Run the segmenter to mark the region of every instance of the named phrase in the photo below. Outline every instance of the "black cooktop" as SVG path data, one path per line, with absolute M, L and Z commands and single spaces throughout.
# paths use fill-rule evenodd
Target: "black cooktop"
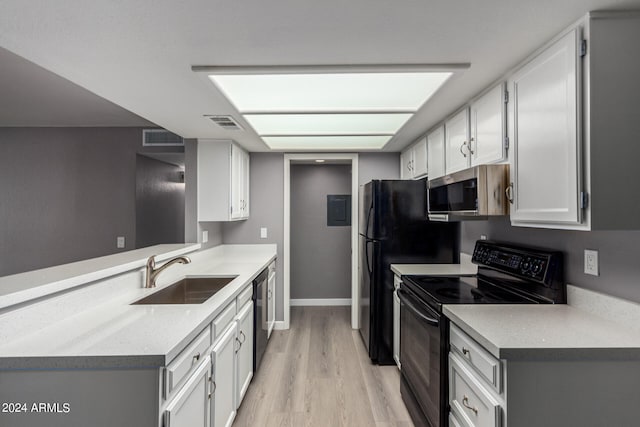
M 542 302 L 533 297 L 498 287 L 479 277 L 464 277 L 454 276 L 450 277 L 424 276 L 403 276 L 404 287 L 440 311 L 442 304 L 527 304 Z
M 476 241 L 472 262 L 478 266 L 478 273 L 474 276 L 403 276 L 402 289 L 441 312 L 442 304 L 507 304 L 566 303 L 566 286 L 563 281 L 563 255 L 559 252 L 536 248 L 517 246 L 512 244 L 486 241 Z

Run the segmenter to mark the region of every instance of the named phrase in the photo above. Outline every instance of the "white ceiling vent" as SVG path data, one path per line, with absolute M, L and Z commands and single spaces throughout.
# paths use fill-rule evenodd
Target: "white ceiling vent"
M 184 139 L 178 135 L 163 129 L 143 129 L 143 146 L 184 146 Z
M 211 120 L 217 125 L 226 130 L 235 131 L 243 130 L 243 128 L 236 122 L 234 118 L 230 116 L 218 115 L 209 115 L 207 116 Z

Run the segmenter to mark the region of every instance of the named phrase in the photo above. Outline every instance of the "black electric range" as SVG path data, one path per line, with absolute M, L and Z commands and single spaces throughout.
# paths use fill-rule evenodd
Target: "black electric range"
M 401 394 L 416 427 L 446 427 L 448 418 L 448 362 L 449 322 L 442 314 L 442 304 L 549 304 L 566 302 L 566 286 L 563 280 L 563 256 L 560 252 L 487 241 L 477 241 L 471 261 L 479 266 L 476 276 L 403 276 L 398 295 L 401 301 L 400 326 Z

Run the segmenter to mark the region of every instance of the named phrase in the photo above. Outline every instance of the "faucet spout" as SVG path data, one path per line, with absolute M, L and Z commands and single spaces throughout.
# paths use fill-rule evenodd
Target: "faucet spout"
M 167 268 L 172 265 L 177 263 L 186 264 L 191 262 L 190 258 L 183 256 L 179 256 L 171 259 L 164 264 L 158 268 L 155 267 L 155 255 L 150 257 L 147 261 L 146 267 L 145 284 L 145 288 L 152 288 L 156 286 L 156 280 L 158 275 Z

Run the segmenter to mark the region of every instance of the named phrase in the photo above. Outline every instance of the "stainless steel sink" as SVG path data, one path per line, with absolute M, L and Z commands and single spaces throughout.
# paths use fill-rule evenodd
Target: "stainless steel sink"
M 163 289 L 133 303 L 131 305 L 173 304 L 202 304 L 220 290 L 226 285 L 238 276 L 231 276 L 229 277 L 219 277 L 185 278 Z

